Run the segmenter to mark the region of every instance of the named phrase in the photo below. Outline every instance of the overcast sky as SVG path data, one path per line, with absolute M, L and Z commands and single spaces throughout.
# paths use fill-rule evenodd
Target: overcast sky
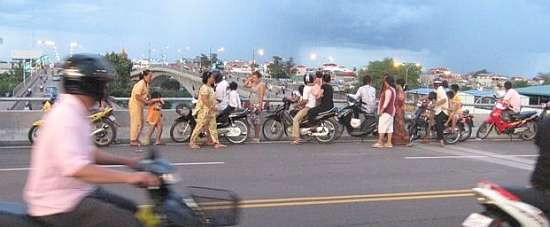
M 35 45 L 37 40 L 54 40 L 62 56 L 69 53 L 69 42 L 76 41 L 81 45 L 74 51 L 100 53 L 126 48 L 132 58 L 146 57 L 149 44 L 156 50 L 152 55 L 157 58 L 164 50 L 171 60 L 181 56 L 193 56 L 223 47 L 225 51 L 221 54 L 224 59 L 251 59 L 252 48 L 263 48 L 267 56 L 278 55 L 284 57 L 294 56 L 300 64 L 317 65 L 333 57 L 337 63 L 352 66 L 366 65 L 370 60 L 394 57 L 403 62 L 417 62 L 426 67 L 445 66 L 454 71 L 468 72 L 484 68 L 497 73 L 532 76 L 538 72 L 550 72 L 550 4 L 543 0 L 463 0 L 457 1 L 435 0 L 403 1 L 381 0 L 261 0 L 195 0 L 169 1 L 117 0 L 79 1 L 49 0 L 0 0 L 0 37 L 4 40 L 0 48 L 0 59 L 8 59 L 12 50 L 25 50 L 35 48 L 51 53 L 47 47 Z M 315 62 L 308 58 L 312 52 L 319 56 Z

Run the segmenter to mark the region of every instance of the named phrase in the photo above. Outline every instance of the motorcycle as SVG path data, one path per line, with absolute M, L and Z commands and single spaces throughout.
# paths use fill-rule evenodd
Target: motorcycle
M 267 115 L 262 126 L 262 132 L 264 137 L 268 140 L 279 140 L 282 136 L 283 133 L 289 136 L 291 135 L 293 118 L 293 110 L 290 110 L 290 105 L 296 101 L 285 96 L 282 101 L 283 105 L 278 108 L 272 113 Z M 332 119 L 336 116 L 337 110 L 336 106 L 330 110 L 321 113 L 311 122 L 308 120 L 303 121 L 300 125 L 300 135 L 304 137 L 314 138 L 321 143 L 328 143 L 333 142 L 336 138 L 338 124 Z
M 366 136 L 370 134 L 377 135 L 378 124 L 378 120 L 377 116 L 373 113 L 366 113 L 363 109 L 361 101 L 356 99 L 353 95 L 347 94 L 347 103 L 349 104 L 338 112 L 337 117 L 339 123 L 344 126 L 349 135 L 356 137 L 361 137 Z
M 248 137 L 248 129 L 247 118 L 249 114 L 248 109 L 243 111 L 230 113 L 228 117 L 218 117 L 216 121 L 217 125 L 218 135 L 226 138 L 230 142 L 234 144 L 240 144 L 246 141 Z M 170 130 L 170 134 L 171 138 L 174 142 L 181 143 L 188 141 L 196 125 L 196 120 L 191 109 L 185 106 L 181 106 L 175 110 L 181 116 L 174 120 Z M 208 136 L 204 132 L 200 134 L 201 138 Z M 193 99 L 193 104 L 197 103 L 196 99 Z
M 157 187 L 150 187 L 145 190 L 152 202 L 150 205 L 140 205 L 136 215 L 137 219 L 141 221 L 145 227 L 221 226 L 230 226 L 237 225 L 239 221 L 240 210 L 238 206 L 240 200 L 236 194 L 228 190 L 200 187 L 187 187 L 182 194 L 175 190 L 174 185 L 179 182 L 176 173 L 176 168 L 168 161 L 160 157 L 159 153 L 155 150 L 148 150 L 145 159 L 140 162 L 140 167 L 135 170 L 148 172 L 156 176 L 160 179 L 161 185 Z M 44 225 L 26 214 L 26 207 L 22 204 L 0 202 L 0 226 L 37 227 L 43 227 Z
M 435 124 L 430 124 L 431 119 L 430 115 L 432 115 L 433 110 L 429 108 L 429 102 L 420 100 L 417 104 L 417 109 L 414 114 L 407 127 L 410 137 L 411 142 L 422 138 L 426 138 L 432 131 L 432 135 L 436 133 Z M 461 137 L 462 131 L 458 129 L 453 129 L 448 125 L 444 132 L 443 139 L 446 144 L 454 144 L 458 142 L 462 136 Z
M 273 112 L 269 113 L 265 116 L 265 120 L 262 126 L 262 133 L 264 138 L 269 141 L 275 141 L 280 140 L 284 133 L 287 136 L 291 136 L 290 130 L 287 130 L 289 126 L 292 127 L 293 115 L 291 112 L 290 107 L 296 101 L 290 98 L 284 97 L 283 100 L 283 105 L 278 106 Z
M 475 194 L 476 199 L 485 209 L 482 213 L 472 213 L 466 218 L 462 224 L 465 227 L 498 227 L 502 226 L 521 227 L 548 227 L 550 225 L 544 213 L 539 209 L 529 204 L 524 202 L 517 196 L 511 193 L 505 189 L 493 183 L 485 181 L 481 181 L 476 187 L 472 189 Z
M 536 111 L 529 111 L 518 114 L 512 115 L 507 112 L 510 107 L 510 105 L 500 100 L 496 102 L 496 103 L 492 111 L 485 121 L 479 126 L 476 136 L 480 139 L 486 139 L 493 129 L 499 134 L 515 135 L 519 135 L 522 140 L 531 140 L 535 137 L 536 131 L 536 123 L 538 116 Z
M 473 119 L 473 115 L 469 113 L 469 110 L 464 110 L 461 115 L 460 115 L 456 125 L 461 131 L 461 136 L 459 140 L 459 142 L 464 142 L 470 138 L 472 133 L 472 130 L 474 126 Z
M 88 117 L 89 119 L 96 128 L 89 134 L 94 138 L 94 142 L 97 146 L 102 147 L 107 146 L 112 143 L 116 140 L 117 131 L 117 127 L 121 126 L 116 122 L 116 118 L 113 114 L 113 109 L 109 107 L 104 109 L 93 114 Z M 41 119 L 34 122 L 29 130 L 28 134 L 28 138 L 32 145 L 38 136 L 40 131 L 40 127 L 44 124 L 44 120 Z

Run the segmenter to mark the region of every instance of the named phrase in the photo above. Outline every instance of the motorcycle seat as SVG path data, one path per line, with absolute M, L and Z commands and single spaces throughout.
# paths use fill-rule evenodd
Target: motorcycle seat
M 333 108 L 327 111 L 322 112 L 318 114 L 318 117 L 322 117 L 327 115 L 337 113 L 338 111 L 337 107 L 333 107 Z
M 526 112 L 522 112 L 518 114 L 514 114 L 512 117 L 515 119 L 520 120 L 526 119 L 538 113 L 535 111 L 528 111 Z
M 229 116 L 230 118 L 239 117 L 243 116 L 248 114 L 248 111 L 246 110 L 241 110 L 243 111 L 238 111 L 230 113 Z

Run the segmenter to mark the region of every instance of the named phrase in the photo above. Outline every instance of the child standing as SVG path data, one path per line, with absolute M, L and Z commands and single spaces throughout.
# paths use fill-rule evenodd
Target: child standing
M 148 112 L 147 121 L 150 126 L 148 133 L 148 143 L 146 144 L 150 144 L 152 135 L 156 129 L 157 132 L 156 145 L 164 145 L 161 140 L 162 131 L 163 131 L 162 115 L 161 110 L 164 103 L 164 101 L 160 100 L 161 96 L 162 95 L 158 92 L 153 92 L 151 95 L 151 99 L 157 99 L 161 101 L 159 101 L 154 103 L 149 106 Z
M 229 84 L 229 108 L 233 108 L 229 111 L 233 111 L 242 108 L 239 94 L 237 90 L 238 88 L 238 84 L 234 81 Z

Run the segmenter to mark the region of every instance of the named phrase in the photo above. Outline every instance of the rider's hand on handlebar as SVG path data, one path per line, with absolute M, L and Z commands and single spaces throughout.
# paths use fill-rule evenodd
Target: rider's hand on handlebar
M 145 172 L 138 172 L 131 174 L 129 178 L 127 179 L 127 183 L 141 187 L 158 187 L 160 184 L 160 180 L 155 176 L 149 173 Z

